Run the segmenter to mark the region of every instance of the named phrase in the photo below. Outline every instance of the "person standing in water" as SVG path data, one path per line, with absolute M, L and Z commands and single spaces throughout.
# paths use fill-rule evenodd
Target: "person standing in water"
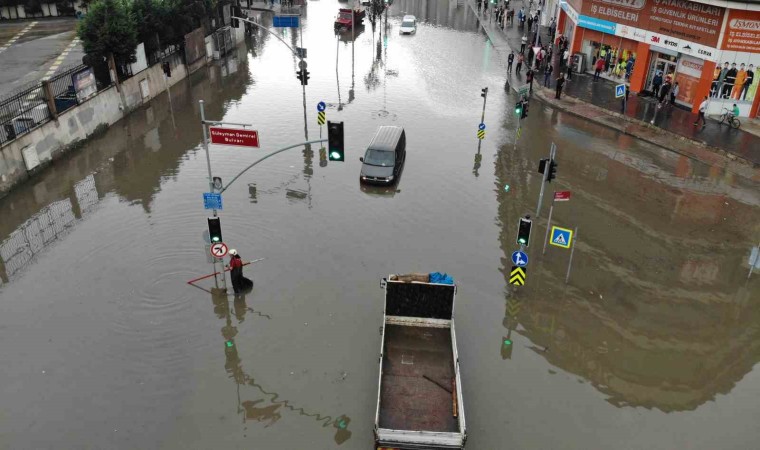
M 236 249 L 232 249 L 229 251 L 230 261 L 229 265 L 234 294 L 244 293 L 251 290 L 253 287 L 253 281 L 243 276 L 243 261 Z

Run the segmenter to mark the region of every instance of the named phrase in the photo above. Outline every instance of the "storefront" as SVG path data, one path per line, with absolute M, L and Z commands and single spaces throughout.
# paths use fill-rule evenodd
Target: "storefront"
M 605 62 L 602 76 L 617 81 L 628 80 L 631 92 L 647 95 L 652 93 L 657 75 L 680 85 L 676 101 L 695 110 L 705 95 L 711 95 L 710 113 L 736 101 L 743 115 L 755 116 L 758 110 L 757 91 L 760 75 L 755 73 L 760 64 L 760 6 L 748 3 L 741 5 L 758 11 L 730 10 L 718 6 L 686 0 L 560 0 L 559 27 L 571 41 L 571 52 L 581 54 L 585 62 L 585 70 L 591 73 L 598 58 L 604 58 Z

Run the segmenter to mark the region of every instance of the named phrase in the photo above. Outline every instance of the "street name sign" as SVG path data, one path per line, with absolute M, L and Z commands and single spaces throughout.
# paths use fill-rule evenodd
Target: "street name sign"
M 527 254 L 521 251 L 516 251 L 512 253 L 512 261 L 516 266 L 523 267 L 527 266 L 528 262 L 528 258 Z
M 219 258 L 226 256 L 228 252 L 228 248 L 226 244 L 219 242 L 221 243 L 214 243 L 210 248 L 210 252 L 212 256 Z
M 222 198 L 221 194 L 217 193 L 203 193 L 204 209 L 210 210 L 214 209 L 219 210 L 223 210 Z
M 620 98 L 624 96 L 625 94 L 625 86 L 624 84 L 620 84 L 615 86 L 615 94 L 616 98 Z
M 549 243 L 552 245 L 564 248 L 570 248 L 572 240 L 573 232 L 572 230 L 563 228 L 557 226 L 553 226 L 551 232 L 551 238 Z
M 215 144 L 251 147 L 259 148 L 259 139 L 257 130 L 238 129 L 234 128 L 216 127 L 209 127 L 211 136 L 211 142 Z
M 296 15 L 281 15 L 279 16 L 274 16 L 273 21 L 273 27 L 299 28 L 299 17 Z
M 559 191 L 554 193 L 554 201 L 569 201 L 571 196 L 571 191 Z

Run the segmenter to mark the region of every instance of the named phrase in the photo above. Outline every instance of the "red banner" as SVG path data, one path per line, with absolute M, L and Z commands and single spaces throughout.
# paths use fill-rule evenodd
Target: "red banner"
M 728 21 L 721 48 L 725 50 L 730 50 L 744 52 L 760 53 L 760 11 L 729 10 Z
M 635 27 L 668 36 L 711 47 L 717 47 L 725 9 L 721 7 L 684 0 L 583 0 L 581 14 L 605 20 L 619 24 Z
M 255 130 L 215 127 L 210 127 L 211 142 L 215 144 L 241 146 L 258 148 L 259 146 L 258 132 Z
M 554 201 L 569 201 L 571 196 L 571 191 L 559 191 L 554 193 Z

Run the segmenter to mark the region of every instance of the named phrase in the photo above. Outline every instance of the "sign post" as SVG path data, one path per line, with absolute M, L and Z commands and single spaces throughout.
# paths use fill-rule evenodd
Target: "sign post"
M 551 163 L 556 155 L 556 146 L 553 142 L 550 149 L 549 159 L 544 172 L 542 176 L 542 181 L 539 196 L 536 214 L 536 218 L 539 218 L 541 208 L 545 185 L 551 171 L 549 167 Z
M 545 254 L 547 246 L 549 231 L 551 228 L 551 223 L 553 211 L 554 203 L 557 201 L 569 201 L 571 195 L 571 191 L 562 191 L 556 192 L 555 190 L 553 197 L 548 218 L 547 228 L 545 238 L 542 254 Z
M 572 244 L 572 246 L 569 261 L 568 266 L 565 283 L 568 284 L 569 280 L 574 252 L 574 249 L 577 243 L 577 241 L 578 227 L 576 227 L 571 237 L 574 235 L 576 240 L 576 242 Z

